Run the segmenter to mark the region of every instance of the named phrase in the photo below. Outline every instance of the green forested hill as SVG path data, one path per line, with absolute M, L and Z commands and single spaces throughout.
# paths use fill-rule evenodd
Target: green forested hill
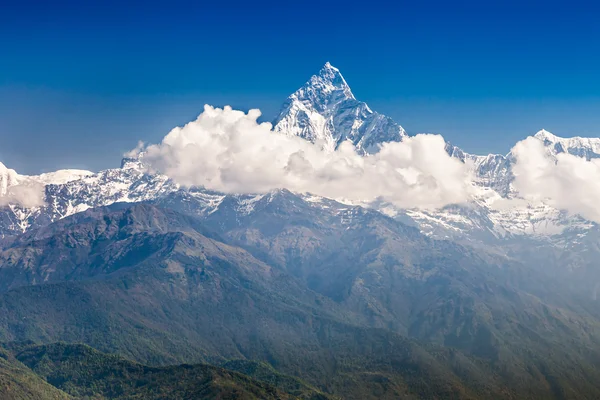
M 72 398 L 67 394 L 49 384 L 42 378 L 26 367 L 6 351 L 0 349 L 0 399 L 5 400 L 68 400 Z
M 302 388 L 301 393 L 291 394 L 265 382 L 258 381 L 240 373 L 209 365 L 181 365 L 165 367 L 151 367 L 130 361 L 117 356 L 104 354 L 84 345 L 57 343 L 52 345 L 28 346 L 17 351 L 16 358 L 31 369 L 28 374 L 43 383 L 43 380 L 78 399 L 101 399 L 130 400 L 137 399 L 152 400 L 167 399 L 171 400 L 198 399 L 242 399 L 289 400 L 294 399 L 317 400 L 328 400 L 326 396 L 302 384 L 294 385 Z

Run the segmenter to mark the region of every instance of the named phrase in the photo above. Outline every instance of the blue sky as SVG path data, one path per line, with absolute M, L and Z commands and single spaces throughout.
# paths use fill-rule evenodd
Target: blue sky
M 328 61 L 341 70 L 356 95 L 378 111 L 394 118 L 411 134 L 422 132 L 438 133 L 466 150 L 474 153 L 507 152 L 516 141 L 543 128 L 558 135 L 600 136 L 600 78 L 600 26 L 595 19 L 598 9 L 578 7 L 577 3 L 526 2 L 400 2 L 393 5 L 375 1 L 357 3 L 275 2 L 165 2 L 156 4 L 129 2 L 22 2 L 3 6 L 0 18 L 0 161 L 24 174 L 69 167 L 100 169 L 118 165 L 122 153 L 135 146 L 138 140 L 157 142 L 174 126 L 193 119 L 206 103 L 220 106 L 228 104 L 240 109 L 261 108 L 266 119 L 274 117 L 283 100 Z

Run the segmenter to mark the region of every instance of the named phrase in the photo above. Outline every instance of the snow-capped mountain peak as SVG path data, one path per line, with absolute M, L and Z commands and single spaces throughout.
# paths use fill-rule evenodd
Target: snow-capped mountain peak
M 577 137 L 565 138 L 559 137 L 547 131 L 542 129 L 533 136 L 542 141 L 551 154 L 555 155 L 559 153 L 566 153 L 585 158 L 589 160 L 595 158 L 600 158 L 600 138 L 591 138 Z
M 186 207 L 195 208 L 201 203 L 203 212 L 210 213 L 218 208 L 225 195 L 204 190 L 182 188 L 166 176 L 155 173 L 144 167 L 143 154 L 131 154 L 122 160 L 122 167 L 93 173 L 87 171 L 65 170 L 38 176 L 21 175 L 0 163 L 0 206 L 4 202 L 8 206 L 0 208 L 0 237 L 22 232 L 35 226 L 40 226 L 88 208 L 123 202 L 154 201 L 168 204 L 174 196 L 181 196 L 191 201 Z M 514 197 L 512 167 L 514 160 L 511 154 L 482 156 L 470 154 L 448 143 L 447 150 L 450 155 L 464 162 L 473 172 L 474 200 L 466 206 L 449 206 L 440 210 L 394 210 L 399 215 L 419 227 L 425 233 L 441 238 L 464 237 L 477 241 L 484 237 L 500 238 L 529 233 L 554 235 L 566 228 L 589 229 L 581 223 L 561 211 L 546 205 L 531 205 Z M 360 154 L 376 153 L 382 143 L 402 140 L 407 136 L 402 127 L 386 116 L 374 112 L 363 102 L 357 100 L 340 71 L 328 62 L 295 93 L 289 96 L 274 124 L 274 131 L 287 135 L 297 136 L 321 145 L 328 151 L 334 151 L 343 141 L 350 141 Z M 600 157 L 600 139 L 578 138 L 563 139 L 543 129 L 534 136 L 543 142 L 551 153 L 565 152 L 588 158 Z M 15 203 L 15 187 L 26 185 L 41 189 L 44 205 L 33 207 Z M 250 210 L 253 202 L 249 200 L 243 209 Z
M 347 100 L 356 100 L 349 86 L 339 70 L 327 62 L 317 75 L 312 76 L 305 85 L 290 96 L 300 102 L 321 112 L 331 109 L 341 102 Z
M 534 136 L 534 137 L 544 141 L 546 140 L 551 141 L 556 141 L 561 139 L 550 132 L 544 129 L 539 130 Z
M 275 131 L 292 136 L 297 136 L 321 145 L 326 151 L 334 151 L 344 141 L 351 141 L 360 154 L 376 153 L 383 142 L 400 141 L 406 136 L 404 129 L 388 117 L 374 112 L 363 102 L 356 100 L 349 86 L 339 70 L 327 62 L 323 68 L 299 89 L 290 96 L 284 104 L 280 113 L 273 123 Z

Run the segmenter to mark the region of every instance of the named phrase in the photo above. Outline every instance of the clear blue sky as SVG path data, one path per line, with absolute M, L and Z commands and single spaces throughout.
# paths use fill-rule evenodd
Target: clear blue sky
M 422 132 L 440 133 L 470 153 L 507 152 L 516 141 L 543 128 L 559 135 L 600 136 L 600 27 L 595 6 L 582 7 L 575 2 L 496 2 L 400 1 L 393 5 L 375 1 L 351 2 L 244 2 L 121 2 L 111 1 L 3 2 L 0 11 L 0 161 L 26 174 L 68 167 L 99 169 L 117 166 L 122 153 L 135 146 L 138 140 L 157 142 L 174 126 L 195 118 L 204 103 L 262 109 L 266 119 L 274 117 L 283 100 L 328 61 L 341 70 L 357 97 L 378 111 L 391 116 L 411 134 Z

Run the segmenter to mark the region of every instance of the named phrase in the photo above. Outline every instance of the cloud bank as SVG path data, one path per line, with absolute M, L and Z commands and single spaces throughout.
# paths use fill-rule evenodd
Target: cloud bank
M 13 205 L 17 205 L 24 208 L 31 208 L 43 206 L 45 204 L 44 199 L 44 185 L 37 183 L 31 183 L 29 184 L 22 184 L 11 186 L 4 194 L 0 194 L 0 206 Z
M 13 205 L 17 205 L 26 208 L 38 207 L 44 205 L 44 185 L 30 180 L 26 177 L 19 175 L 15 170 L 7 168 L 4 164 L 0 163 L 0 206 Z
M 137 149 L 144 152 L 143 160 L 151 169 L 165 174 L 181 184 L 188 186 L 203 186 L 210 189 L 231 193 L 260 193 L 279 188 L 283 188 L 302 193 L 310 193 L 336 199 L 366 204 L 375 201 L 385 201 L 404 208 L 420 207 L 433 208 L 466 201 L 469 197 L 469 175 L 466 166 L 446 153 L 444 139 L 438 135 L 418 135 L 399 143 L 385 143 L 377 154 L 359 157 L 350 143 L 344 143 L 335 152 L 326 152 L 320 147 L 302 139 L 272 132 L 270 123 L 257 123 L 260 110 L 251 110 L 247 113 L 227 107 L 220 109 L 207 106 L 197 119 L 182 127 L 174 128 L 159 144 Z
M 539 139 L 530 137 L 514 145 L 512 152 L 516 159 L 513 171 L 515 178 L 513 185 L 520 195 L 533 202 L 544 202 L 552 206 L 600 223 L 600 159 L 587 160 L 570 154 L 562 153 L 555 155 L 550 154 Z

